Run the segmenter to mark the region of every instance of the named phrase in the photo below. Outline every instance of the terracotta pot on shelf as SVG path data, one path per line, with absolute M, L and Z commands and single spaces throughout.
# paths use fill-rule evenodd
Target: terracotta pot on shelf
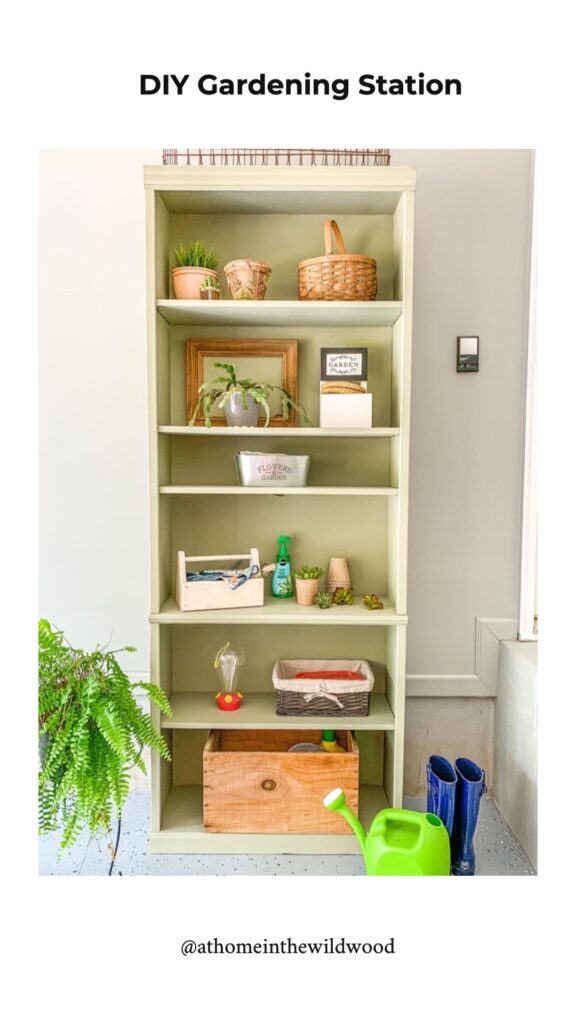
M 301 605 L 310 606 L 314 604 L 314 601 L 319 589 L 319 579 L 300 579 L 296 577 L 296 593 L 297 603 Z
M 264 300 L 268 282 L 272 269 L 267 263 L 251 259 L 239 259 L 228 262 L 224 268 L 232 298 L 236 300 Z
M 201 297 L 201 291 L 208 276 L 214 279 L 219 287 L 218 276 L 215 271 L 209 271 L 204 267 L 181 266 L 183 267 L 175 267 L 172 271 L 172 279 L 174 292 L 176 299 L 183 300 L 199 300 Z
M 221 291 L 219 287 L 202 287 L 200 290 L 200 298 L 203 300 L 212 301 L 221 299 Z
M 340 557 L 332 557 L 330 560 L 326 580 L 326 589 L 328 593 L 333 593 L 340 588 L 351 588 L 351 579 L 346 558 Z

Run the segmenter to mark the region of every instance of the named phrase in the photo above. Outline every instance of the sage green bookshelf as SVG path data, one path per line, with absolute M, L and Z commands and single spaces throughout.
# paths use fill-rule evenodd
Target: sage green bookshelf
M 205 833 L 202 824 L 202 751 L 210 729 L 354 728 L 360 750 L 361 778 L 360 814 L 368 822 L 379 807 L 402 804 L 405 684 L 408 475 L 415 170 L 401 167 L 157 167 L 146 167 L 151 576 L 151 676 L 170 696 L 175 713 L 170 720 L 154 712 L 172 752 L 171 764 L 152 757 L 152 821 L 150 850 L 159 853 L 355 853 L 358 848 L 354 836 Z M 298 396 L 311 417 L 313 426 L 248 430 L 187 426 L 185 402 L 185 343 L 188 338 L 293 339 L 298 340 Z M 177 550 L 196 555 L 259 548 L 263 562 L 274 560 L 279 533 L 293 536 L 294 562 L 326 564 L 331 555 L 344 555 L 349 559 L 356 598 L 352 606 L 322 610 L 272 599 L 268 582 L 264 607 L 184 613 L 173 597 Z M 274 660 L 291 657 L 365 658 L 372 664 L 376 679 L 371 714 L 365 718 L 277 717 L 271 677 Z M 266 260 L 273 268 L 265 301 L 175 301 L 171 288 L 169 259 L 178 242 L 200 237 L 217 250 L 221 264 L 244 255 Z M 322 252 L 324 219 L 337 218 L 349 252 L 366 253 L 378 259 L 378 289 L 376 302 L 298 302 L 297 262 Z M 318 423 L 320 348 L 334 345 L 369 348 L 369 388 L 373 395 L 373 429 L 320 429 Z M 293 489 L 241 488 L 235 479 L 234 455 L 249 438 L 262 450 L 313 454 L 310 487 Z M 247 651 L 242 683 L 245 701 L 238 713 L 219 712 L 215 704 L 216 676 L 211 667 L 215 651 L 229 639 Z M 361 606 L 360 595 L 366 592 L 381 594 L 385 608 L 372 612 Z

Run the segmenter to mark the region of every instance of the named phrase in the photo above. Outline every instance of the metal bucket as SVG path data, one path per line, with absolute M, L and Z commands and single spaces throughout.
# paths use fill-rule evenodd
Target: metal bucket
M 244 486 L 279 487 L 306 487 L 311 459 L 311 455 L 296 455 L 250 452 L 241 452 L 236 454 L 235 459 L 239 483 Z

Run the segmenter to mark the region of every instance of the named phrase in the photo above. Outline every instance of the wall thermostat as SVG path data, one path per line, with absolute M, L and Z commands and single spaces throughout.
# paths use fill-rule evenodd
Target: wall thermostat
M 457 341 L 457 372 L 479 372 L 479 336 L 458 336 Z

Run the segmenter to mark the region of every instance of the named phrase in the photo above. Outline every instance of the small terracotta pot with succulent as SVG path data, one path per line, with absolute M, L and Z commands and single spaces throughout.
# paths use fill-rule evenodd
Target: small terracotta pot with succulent
M 296 581 L 296 596 L 298 605 L 310 606 L 315 603 L 315 599 L 318 593 L 320 579 L 324 574 L 324 569 L 316 566 L 303 566 L 294 572 L 294 576 Z
M 204 281 L 200 289 L 200 299 L 211 301 L 221 299 L 221 291 L 217 277 L 209 276 Z

